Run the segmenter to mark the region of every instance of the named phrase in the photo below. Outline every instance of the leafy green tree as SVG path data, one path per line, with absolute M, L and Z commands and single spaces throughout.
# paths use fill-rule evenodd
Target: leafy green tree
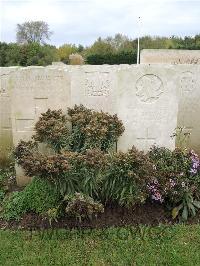
M 8 44 L 4 42 L 0 42 L 0 66 L 5 66 L 7 62 L 6 61 L 6 52 L 8 48 Z
M 20 47 L 16 43 L 12 43 L 8 44 L 6 43 L 0 42 L 0 66 L 6 67 L 7 66 L 15 66 L 19 65 L 20 57 Z
M 45 66 L 50 64 L 54 61 L 58 61 L 59 59 L 57 53 L 56 47 L 48 45 L 43 45 L 43 46 L 37 43 L 29 43 L 31 44 L 27 44 L 20 47 L 20 65 L 25 66 L 36 65 L 41 66 Z
M 46 43 L 45 42 L 45 40 L 49 40 L 53 32 L 49 30 L 49 26 L 46 22 L 42 21 L 28 21 L 30 22 L 25 22 L 21 24 L 17 24 L 17 34 L 16 32 L 17 43 L 25 44 L 28 43 L 32 43 L 36 42 L 42 44 Z
M 137 56 L 136 51 L 131 52 L 119 51 L 121 52 L 114 53 L 104 54 L 106 55 L 95 54 L 87 56 L 87 63 L 93 65 L 110 64 L 110 65 L 119 64 L 135 64 L 137 59 Z
M 69 64 L 69 57 L 71 54 L 79 52 L 82 48 L 83 47 L 76 47 L 76 45 L 72 44 L 65 44 L 61 46 L 58 49 L 58 54 L 60 61 L 65 62 L 63 63 Z
M 96 54 L 100 55 L 104 55 L 112 53 L 114 53 L 115 49 L 113 48 L 111 44 L 105 41 L 100 38 L 98 38 L 91 47 L 88 47 L 85 51 L 85 56 Z
M 128 46 L 131 42 L 131 40 L 125 35 L 118 33 L 113 36 L 115 37 L 110 36 L 105 39 L 105 42 L 110 44 L 113 48 L 113 49 L 117 51 L 120 50 L 125 50 L 124 48 Z

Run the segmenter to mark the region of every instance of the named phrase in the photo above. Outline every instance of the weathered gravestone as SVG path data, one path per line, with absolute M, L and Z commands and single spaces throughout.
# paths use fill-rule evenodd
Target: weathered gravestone
M 13 72 L 17 70 L 17 67 L 9 67 L 5 68 L 1 67 L 0 70 L 0 163 L 6 162 L 9 156 L 13 144 L 12 139 L 12 134 L 11 113 L 11 104 L 10 100 L 9 79 L 9 75 Z
M 143 64 L 170 64 L 200 64 L 200 50 L 188 50 L 170 49 L 145 49 L 141 51 L 140 56 L 140 63 Z
M 86 66 L 76 67 L 71 74 L 71 102 L 72 106 L 76 104 L 82 104 L 88 108 L 91 108 L 100 111 L 108 112 L 114 114 L 117 109 L 116 105 L 117 95 L 117 72 L 118 66 L 112 66 L 104 65 L 102 66 Z
M 72 73 L 71 100 L 71 104 L 82 104 L 93 109 L 106 111 L 112 113 L 116 113 L 123 122 L 125 126 L 125 132 L 121 138 L 118 145 L 118 149 L 125 151 L 133 145 L 140 149 L 146 151 L 154 144 L 164 146 L 170 148 L 174 148 L 175 140 L 170 137 L 173 133 L 177 125 L 178 99 L 174 68 L 170 66 L 163 69 L 159 67 L 139 66 L 131 66 L 119 67 L 104 66 L 98 67 L 91 66 L 89 67 L 79 67 L 77 71 Z
M 176 71 L 178 88 L 179 88 L 179 97 L 180 101 L 179 101 L 178 124 L 179 127 L 185 127 L 184 131 L 191 134 L 189 138 L 188 147 L 193 148 L 196 152 L 200 153 L 200 65 L 183 65 L 177 67 Z
M 178 98 L 176 82 L 176 76 L 173 67 L 167 66 L 169 67 L 162 68 L 159 66 L 148 66 L 142 65 L 138 67 L 133 65 L 129 70 L 120 70 L 118 74 L 118 91 L 117 112 L 119 117 L 123 120 L 125 127 L 125 131 L 118 144 L 118 149 L 125 151 L 133 145 L 142 150 L 147 151 L 153 145 L 163 146 L 172 149 L 175 147 L 175 139 L 170 138 L 177 125 L 178 102 Z
M 70 80 L 68 74 L 65 70 L 59 70 L 54 68 L 32 67 L 26 68 L 21 68 L 11 76 L 10 80 L 10 84 L 12 91 L 11 101 L 12 103 L 12 128 L 14 147 L 21 140 L 29 140 L 34 132 L 34 126 L 38 119 L 41 113 L 46 112 L 48 108 L 55 110 L 61 109 L 66 110 L 69 105 L 70 107 Z M 28 178 L 24 176 L 22 170 L 17 166 L 17 180 L 19 185 L 23 185 L 28 182 Z
M 191 133 L 191 134 L 186 144 L 188 147 L 193 149 L 200 154 L 200 65 L 200 50 L 185 50 L 151 49 L 145 49 L 141 51 L 141 55 L 140 59 L 142 64 L 158 63 L 162 63 L 162 68 L 167 68 L 167 63 L 175 64 L 174 69 L 175 74 L 176 72 L 176 87 L 178 88 L 179 100 L 178 120 L 177 125 L 179 127 L 184 127 L 185 133 Z

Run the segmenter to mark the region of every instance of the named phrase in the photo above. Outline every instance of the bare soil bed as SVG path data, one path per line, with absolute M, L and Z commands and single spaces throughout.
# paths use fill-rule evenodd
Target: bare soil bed
M 101 214 L 96 218 L 92 220 L 82 220 L 80 223 L 77 219 L 68 217 L 60 218 L 57 222 L 53 221 L 51 225 L 48 220 L 34 213 L 29 213 L 24 215 L 20 221 L 12 221 L 8 222 L 4 220 L 0 219 L 0 228 L 21 229 L 47 229 L 51 227 L 56 228 L 70 228 L 68 229 L 77 228 L 104 228 L 114 226 L 114 227 L 129 226 L 133 225 L 133 226 L 141 224 L 146 225 L 170 224 L 176 222 L 170 218 L 170 213 L 165 210 L 161 205 L 149 202 L 143 205 L 139 205 L 129 209 L 118 206 L 109 205 L 105 208 L 105 212 Z

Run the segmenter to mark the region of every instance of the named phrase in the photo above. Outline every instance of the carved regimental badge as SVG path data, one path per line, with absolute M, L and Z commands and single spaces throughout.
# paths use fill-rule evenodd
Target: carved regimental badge
M 87 96 L 109 96 L 111 84 L 111 79 L 110 81 L 109 73 L 105 72 L 100 73 L 90 72 L 88 73 L 86 73 L 85 86 L 85 92 Z
M 164 92 L 163 88 L 163 84 L 161 79 L 157 76 L 152 74 L 146 74 L 137 80 L 136 85 L 136 95 L 139 97 L 140 101 L 147 103 L 152 103 L 159 99 L 160 95 Z

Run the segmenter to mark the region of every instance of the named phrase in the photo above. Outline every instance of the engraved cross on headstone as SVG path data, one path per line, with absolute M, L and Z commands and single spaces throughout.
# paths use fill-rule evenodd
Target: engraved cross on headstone
M 149 128 L 146 128 L 145 133 L 146 134 L 142 137 L 138 137 L 137 140 L 138 148 L 143 150 L 146 151 L 154 144 L 156 139 L 155 137 L 151 137 L 149 132 Z

